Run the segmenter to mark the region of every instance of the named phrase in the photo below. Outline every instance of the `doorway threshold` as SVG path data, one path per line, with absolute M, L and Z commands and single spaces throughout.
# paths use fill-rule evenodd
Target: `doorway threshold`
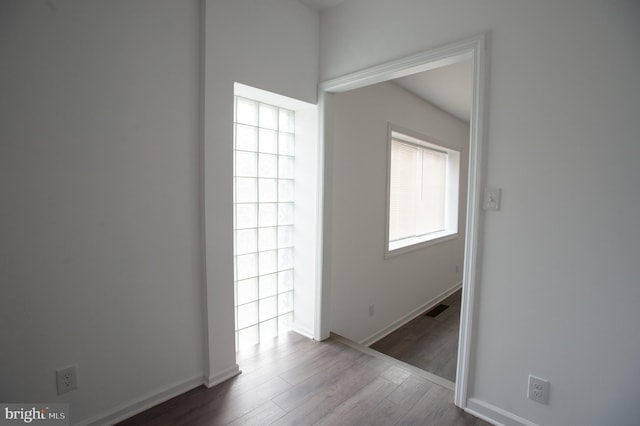
M 419 376 L 429 381 L 452 391 L 455 391 L 455 383 L 451 381 L 438 376 L 404 362 L 365 346 L 339 335 L 331 332 L 331 338 L 352 348 L 369 355 L 388 362 L 411 373 Z

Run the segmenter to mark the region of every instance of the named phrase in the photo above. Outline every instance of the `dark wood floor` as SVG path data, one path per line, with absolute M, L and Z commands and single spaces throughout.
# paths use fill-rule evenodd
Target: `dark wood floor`
M 452 392 L 423 378 L 398 364 L 377 358 L 332 339 L 317 343 L 292 332 L 267 345 L 263 344 L 239 353 L 238 360 L 243 374 L 210 389 L 199 387 L 120 423 L 125 425 L 386 425 L 487 425 L 487 423 L 470 415 L 454 406 Z
M 455 383 L 459 329 L 460 323 L 461 289 L 444 300 L 442 304 L 450 307 L 432 319 L 423 314 L 408 323 L 394 332 L 370 346 L 373 349 Z

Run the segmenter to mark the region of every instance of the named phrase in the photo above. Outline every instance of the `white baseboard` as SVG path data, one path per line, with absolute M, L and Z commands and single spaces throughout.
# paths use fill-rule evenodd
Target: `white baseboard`
M 241 374 L 241 370 L 240 370 L 238 365 L 234 363 L 234 365 L 205 379 L 204 384 L 208 389 L 231 378 L 240 374 Z
M 310 339 L 315 340 L 314 333 L 306 328 L 300 327 L 294 324 L 291 330 L 305 337 Z
M 369 346 L 374 343 L 390 334 L 417 317 L 423 313 L 431 309 L 441 303 L 445 299 L 462 287 L 462 281 L 453 287 L 447 290 L 423 304 L 397 320 L 388 326 L 380 330 L 358 342 L 360 345 Z
M 119 405 L 110 410 L 76 424 L 79 426 L 84 426 L 88 425 L 97 426 L 104 426 L 113 425 L 135 415 L 164 402 L 183 393 L 202 385 L 210 388 L 241 373 L 237 363 L 233 366 L 214 375 L 207 377 L 200 375 L 188 379 L 149 393 L 142 397 Z
M 488 403 L 474 398 L 468 398 L 465 410 L 466 411 L 475 416 L 488 422 L 498 426 L 538 426 L 538 425 L 528 420 Z
M 81 426 L 88 425 L 112 425 L 124 420 L 172 398 L 197 387 L 203 384 L 203 378 L 201 374 L 186 380 L 181 381 L 157 391 L 151 392 L 144 396 L 135 400 L 118 405 L 112 409 L 93 417 L 76 424 Z

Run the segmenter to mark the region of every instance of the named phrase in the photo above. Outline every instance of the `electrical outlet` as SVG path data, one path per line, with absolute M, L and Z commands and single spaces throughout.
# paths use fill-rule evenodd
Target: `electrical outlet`
M 528 398 L 534 401 L 538 402 L 542 404 L 548 404 L 549 400 L 549 392 L 550 386 L 549 381 L 530 375 L 528 377 Z
M 484 210 L 493 211 L 498 211 L 500 208 L 501 188 L 485 188 L 484 194 L 483 207 Z
M 77 387 L 77 365 L 73 365 L 68 367 L 60 369 L 56 371 L 56 375 L 57 393 L 58 395 L 66 393 L 78 388 Z
M 374 316 L 374 305 L 370 305 L 369 307 L 369 311 L 368 312 L 370 317 Z

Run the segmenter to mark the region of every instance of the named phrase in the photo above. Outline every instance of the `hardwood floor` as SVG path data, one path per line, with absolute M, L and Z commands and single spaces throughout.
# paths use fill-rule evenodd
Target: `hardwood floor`
M 441 303 L 450 307 L 434 318 L 429 317 L 423 314 L 413 320 L 384 338 L 374 343 L 370 347 L 380 352 L 446 379 L 455 382 L 458 341 L 460 322 L 461 290 L 458 290 Z
M 401 365 L 375 357 L 346 345 L 333 338 L 323 342 L 315 342 L 292 332 L 267 344 L 262 344 L 238 354 L 238 362 L 242 370 L 242 374 L 210 389 L 199 387 L 124 421 L 121 425 L 362 425 L 485 425 L 489 424 L 455 407 L 451 391 L 427 380 Z

